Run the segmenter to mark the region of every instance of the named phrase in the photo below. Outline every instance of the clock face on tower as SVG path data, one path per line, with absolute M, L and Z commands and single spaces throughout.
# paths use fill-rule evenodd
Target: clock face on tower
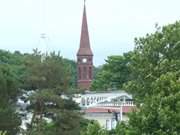
M 82 63 L 87 63 L 87 59 L 85 58 L 83 58 L 82 61 Z

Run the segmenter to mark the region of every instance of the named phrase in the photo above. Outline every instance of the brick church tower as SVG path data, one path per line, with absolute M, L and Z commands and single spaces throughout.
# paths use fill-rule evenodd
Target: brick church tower
M 88 90 L 91 84 L 93 77 L 93 54 L 90 45 L 89 36 L 87 20 L 86 13 L 86 7 L 84 2 L 84 8 L 82 24 L 81 35 L 80 41 L 80 45 L 79 49 L 77 53 L 77 69 L 78 73 L 77 78 L 78 76 L 77 85 L 78 83 L 78 88 L 85 90 Z

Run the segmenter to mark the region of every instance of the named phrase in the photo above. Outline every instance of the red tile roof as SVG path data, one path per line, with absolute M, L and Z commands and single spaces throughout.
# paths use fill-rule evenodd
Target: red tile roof
M 91 107 L 93 108 L 89 108 L 84 111 L 87 113 L 101 113 L 116 112 L 120 112 L 120 108 L 115 107 L 117 108 L 109 107 Z M 123 106 L 122 108 L 122 112 L 125 113 L 132 112 L 135 107 L 133 106 Z

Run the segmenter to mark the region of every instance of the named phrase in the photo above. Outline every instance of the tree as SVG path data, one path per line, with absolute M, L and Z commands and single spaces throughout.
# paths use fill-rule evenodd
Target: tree
M 71 72 L 69 66 L 59 54 L 52 53 L 44 58 L 42 62 L 41 58 L 41 54 L 36 51 L 30 58 L 27 62 L 28 76 L 27 80 L 30 89 L 32 88 L 36 90 L 35 94 L 33 94 L 30 98 L 33 115 L 32 121 L 29 126 L 28 135 L 44 134 L 48 133 L 53 135 L 57 135 L 61 134 L 66 135 L 72 135 L 70 134 L 78 135 L 80 134 L 81 122 L 82 119 L 79 110 L 80 109 L 77 104 L 73 102 L 71 98 L 67 94 L 65 95 L 66 91 L 70 86 L 71 77 L 70 76 Z M 44 117 L 49 118 L 53 121 L 49 123 L 44 122 Z M 51 125 L 50 127 L 47 125 Z
M 0 67 L 0 103 L 0 131 L 6 131 L 7 133 L 7 135 L 12 135 L 16 134 L 19 130 L 20 120 L 16 112 L 15 113 L 14 104 L 15 106 L 14 101 L 16 101 L 16 99 L 18 92 L 18 83 L 14 74 L 9 66 L 5 64 L 1 64 Z
M 0 131 L 0 135 L 6 135 L 6 132 L 4 132 Z
M 168 72 L 177 72 L 179 71 L 180 63 L 180 59 L 179 61 L 180 55 L 180 41 L 179 43 L 180 33 L 179 29 L 180 27 L 180 22 L 175 22 L 177 23 L 162 27 L 162 30 L 158 29 L 154 34 L 149 35 L 148 33 L 146 37 L 145 37 L 137 39 L 138 38 L 135 39 L 136 47 L 134 51 L 134 55 L 131 57 L 132 61 L 129 65 L 132 71 L 132 76 L 136 79 L 132 79 L 129 83 L 128 91 L 134 95 L 136 99 L 141 100 L 145 99 L 150 96 L 153 95 L 152 82 L 153 82 L 158 79 L 161 75 L 165 74 Z
M 166 135 L 170 135 L 168 134 L 174 135 L 178 135 L 180 131 L 180 101 L 180 94 L 179 90 L 180 88 L 180 84 L 178 80 L 177 79 L 177 74 L 173 73 L 168 73 L 164 75 L 163 75 L 157 80 L 153 83 L 154 93 L 157 93 L 146 99 L 142 106 L 139 107 L 137 111 L 131 114 L 130 117 L 129 126 L 130 130 L 135 132 L 135 134 L 149 134 Z
M 93 121 L 89 123 L 86 129 L 86 130 L 81 132 L 81 135 L 108 135 L 108 131 L 100 127 L 99 123 L 95 121 Z
M 1 126 L 0 130 L 5 128 L 2 128 L 3 123 L 11 123 L 12 128 L 16 122 L 16 125 L 20 125 L 20 119 L 15 112 L 15 104 L 17 95 L 20 96 L 19 90 L 23 89 L 28 90 L 36 90 L 36 93 L 31 100 L 35 105 L 32 105 L 32 107 L 36 107 L 40 102 L 43 105 L 50 101 L 47 97 L 49 97 L 55 103 L 61 104 L 61 108 L 50 108 L 53 106 L 48 106 L 43 112 L 38 112 L 39 110 L 35 111 L 39 114 L 35 114 L 37 118 L 40 113 L 44 116 L 45 112 L 46 113 L 52 112 L 53 109 L 59 111 L 57 114 L 60 114 L 60 109 L 61 110 L 65 110 L 70 112 L 69 113 L 61 111 L 61 114 L 67 115 L 74 115 L 73 120 L 74 118 L 75 127 L 77 131 L 79 128 L 79 126 L 82 127 L 82 119 L 80 116 L 77 106 L 70 98 L 66 101 L 61 98 L 61 94 L 67 93 L 67 90 L 71 90 L 76 87 L 76 65 L 74 61 L 63 58 L 59 53 L 52 52 L 52 53 L 42 58 L 42 55 L 40 51 L 34 48 L 33 54 L 21 54 L 18 50 L 13 53 L 8 51 L 0 50 L 0 91 L 1 97 L 4 97 L 0 101 L 0 113 L 1 117 L 0 118 Z M 40 134 L 51 133 L 49 132 L 55 133 L 54 129 L 57 129 L 57 124 L 55 127 L 55 118 L 52 123 L 47 123 L 42 119 L 38 123 L 38 125 L 35 124 L 32 129 L 32 134 Z M 54 101 L 53 97 L 58 97 L 56 101 Z M 71 108 L 66 108 L 63 106 L 70 106 Z M 33 113 L 35 108 L 30 109 Z M 10 117 L 14 117 L 12 122 Z M 40 128 L 42 132 L 38 132 L 39 128 Z M 74 124 L 69 122 L 67 125 Z M 19 129 L 17 127 L 16 131 L 17 133 Z M 7 113 L 9 116 L 4 117 Z M 45 128 L 41 128 L 42 124 Z M 10 103 L 6 102 L 9 100 Z M 71 117 L 65 117 L 68 118 L 73 118 Z
M 76 62 L 75 61 L 64 58 L 64 60 L 63 58 L 64 63 L 69 70 L 69 76 L 71 76 L 69 83 L 69 88 L 72 90 L 77 88 L 77 71 Z
M 127 131 L 132 135 L 137 135 L 141 134 L 148 135 L 178 135 L 180 132 L 180 117 L 179 119 L 180 113 L 180 90 L 180 42 L 180 22 L 176 22 L 176 23 L 165 26 L 161 29 L 158 29 L 155 33 L 150 35 L 148 33 L 146 37 L 137 39 L 135 41 L 136 45 L 130 66 L 132 71 L 132 75 L 137 79 L 133 79 L 126 84 L 126 89 L 131 93 L 132 93 L 137 104 L 137 110 L 130 115 L 129 120 L 128 127 Z
M 124 83 L 130 80 L 131 76 L 131 72 L 129 68 L 129 64 L 131 61 L 131 59 L 130 59 L 133 54 L 132 52 L 127 52 L 129 53 L 126 53 L 122 56 L 109 56 L 107 60 L 106 59 L 106 64 L 105 64 L 101 67 L 94 80 L 92 84 L 91 90 L 102 90 L 113 89 L 113 88 L 117 89 L 121 89 Z

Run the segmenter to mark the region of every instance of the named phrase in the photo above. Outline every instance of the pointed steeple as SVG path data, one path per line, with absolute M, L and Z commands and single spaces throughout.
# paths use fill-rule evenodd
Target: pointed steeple
M 87 22 L 86 9 L 85 0 L 84 2 L 84 7 L 83 18 L 82 23 L 81 34 L 80 43 L 80 47 L 78 51 L 77 55 L 93 55 L 90 45 L 89 37 L 88 26 Z

